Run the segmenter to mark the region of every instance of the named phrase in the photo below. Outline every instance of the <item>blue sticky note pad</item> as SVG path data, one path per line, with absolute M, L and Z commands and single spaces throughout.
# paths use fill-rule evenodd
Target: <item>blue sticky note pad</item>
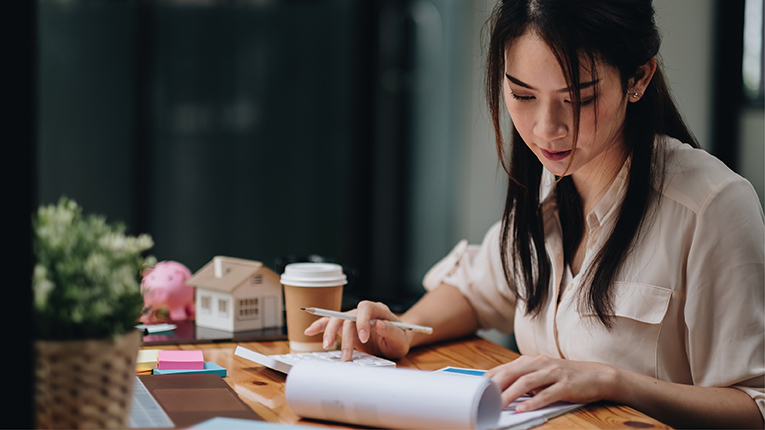
M 172 374 L 216 374 L 222 377 L 226 377 L 227 373 L 226 369 L 212 362 L 204 362 L 204 369 L 153 369 L 152 373 L 153 375 Z
M 482 376 L 487 372 L 484 370 L 475 369 L 459 368 L 450 366 L 437 370 L 443 372 L 462 374 L 473 376 Z

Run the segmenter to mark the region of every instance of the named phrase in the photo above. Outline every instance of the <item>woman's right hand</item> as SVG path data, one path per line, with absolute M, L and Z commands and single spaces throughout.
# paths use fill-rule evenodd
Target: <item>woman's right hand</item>
M 324 317 L 317 320 L 304 331 L 305 335 L 312 336 L 323 332 L 323 345 L 325 349 L 331 349 L 334 345 L 337 334 L 341 336 L 341 361 L 347 361 L 351 359 L 354 348 L 373 355 L 396 359 L 403 357 L 408 353 L 411 342 L 410 332 L 394 326 L 388 321 L 400 321 L 385 304 L 377 302 L 361 301 L 356 309 L 349 312 L 357 315 L 357 322 L 334 318 Z M 376 320 L 374 324 L 369 324 L 372 319 Z

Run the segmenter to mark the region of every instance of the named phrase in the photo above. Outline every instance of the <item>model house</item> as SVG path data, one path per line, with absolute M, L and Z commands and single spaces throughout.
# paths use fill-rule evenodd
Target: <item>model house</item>
M 186 283 L 196 288 L 196 326 L 232 332 L 236 332 L 283 326 L 283 310 L 282 289 L 279 276 L 259 262 L 228 257 L 216 256 L 192 276 Z

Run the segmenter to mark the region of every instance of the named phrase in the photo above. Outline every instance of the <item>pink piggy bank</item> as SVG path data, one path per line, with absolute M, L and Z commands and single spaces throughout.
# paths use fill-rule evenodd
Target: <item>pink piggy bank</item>
M 194 288 L 186 285 L 186 281 L 191 277 L 191 271 L 184 265 L 174 261 L 161 261 L 155 267 L 143 273 L 143 279 L 141 285 L 141 289 L 144 299 L 144 307 L 151 309 L 145 319 L 151 319 L 161 308 L 166 307 L 171 320 L 181 320 L 192 319 L 194 314 Z

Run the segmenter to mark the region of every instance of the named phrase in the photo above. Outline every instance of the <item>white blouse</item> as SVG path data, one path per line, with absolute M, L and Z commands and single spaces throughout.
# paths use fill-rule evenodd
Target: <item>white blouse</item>
M 461 243 L 426 274 L 422 284 L 430 291 L 442 283 L 456 286 L 471 304 L 482 328 L 495 328 L 506 333 L 514 332 L 521 353 L 610 364 L 666 381 L 704 386 L 735 387 L 751 395 L 765 417 L 765 217 L 752 185 L 709 154 L 673 139 L 657 139 L 657 153 L 665 159 L 666 176 L 659 200 L 640 234 L 640 239 L 614 282 L 614 327 L 608 331 L 594 314 L 580 313 L 577 304 L 583 276 L 614 225 L 625 192 L 629 165 L 628 160 L 603 198 L 586 217 L 590 233 L 585 259 L 578 277 L 566 276 L 558 209 L 549 171 L 541 191 L 546 250 L 551 262 L 550 294 L 540 315 L 533 319 L 516 300 L 505 280 L 500 259 L 500 222 L 491 228 L 480 246 Z

